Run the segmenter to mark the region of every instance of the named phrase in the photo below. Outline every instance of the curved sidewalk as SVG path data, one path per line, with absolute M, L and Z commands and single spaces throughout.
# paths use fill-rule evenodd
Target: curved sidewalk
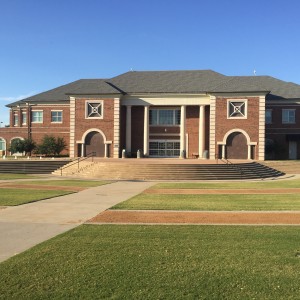
M 133 196 L 140 193 L 144 190 L 155 184 L 155 182 L 120 181 L 88 189 L 77 193 L 58 197 L 13 207 L 7 207 L 4 209 L 0 209 L 0 262 L 5 260 L 10 257 L 26 250 L 37 244 L 42 242 L 59 234 L 67 231 L 85 222 L 108 208 Z

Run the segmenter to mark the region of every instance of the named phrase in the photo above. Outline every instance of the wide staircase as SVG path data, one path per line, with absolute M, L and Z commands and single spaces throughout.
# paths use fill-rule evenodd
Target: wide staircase
M 58 169 L 62 167 L 70 162 L 70 160 L 49 160 L 43 159 L 41 160 L 6 160 L 0 161 L 0 173 L 4 173 L 27 174 L 51 174 L 53 171 Z
M 252 179 L 262 179 L 281 176 L 285 173 L 256 162 L 234 163 L 225 162 L 213 163 L 165 163 L 153 162 L 145 160 L 137 162 L 132 160 L 107 161 L 95 161 L 91 162 L 86 160 L 79 163 L 72 163 L 52 173 L 59 176 L 66 176 L 79 177 L 94 178 L 110 180 L 229 180 Z

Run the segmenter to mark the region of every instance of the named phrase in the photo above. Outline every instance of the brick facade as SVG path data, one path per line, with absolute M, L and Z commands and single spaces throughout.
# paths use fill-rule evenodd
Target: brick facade
M 89 79 L 79 80 L 10 104 L 10 127 L 0 129 L 0 147 L 7 150 L 12 139 L 17 138 L 31 138 L 38 144 L 46 134 L 64 138 L 68 148 L 63 152 L 71 157 L 85 156 L 87 150 L 97 149 L 99 157 L 120 158 L 124 148 L 133 158 L 140 149 L 145 156 L 192 157 L 207 158 L 213 159 L 219 157 L 232 159 L 236 158 L 265 160 L 265 144 L 267 158 L 284 159 L 300 159 L 300 85 L 289 83 L 267 76 L 226 76 L 210 70 L 195 70 L 193 71 L 162 71 L 128 72 L 110 79 Z M 283 109 L 295 110 L 295 122 L 285 123 L 281 121 Z M 51 120 L 51 111 L 57 111 L 62 114 L 62 122 Z M 272 111 L 272 123 L 265 124 L 265 109 Z M 101 104 L 101 115 L 96 107 L 89 104 L 87 117 L 87 102 Z M 34 111 L 43 112 L 43 119 L 36 113 L 34 121 L 32 115 Z M 154 113 L 154 110 L 169 110 L 167 114 Z M 246 104 L 239 108 L 239 103 Z M 205 122 L 200 118 L 205 115 Z M 101 151 L 96 147 L 100 144 Z M 148 118 L 152 120 L 145 124 Z
M 215 115 L 216 121 L 215 125 L 216 146 L 216 153 L 220 154 L 220 148 L 217 143 L 223 142 L 225 137 L 230 131 L 239 132 L 239 130 L 246 133 L 250 139 L 250 141 L 257 144 L 254 151 L 254 159 L 258 159 L 258 153 L 259 131 L 259 121 L 258 117 L 259 111 L 259 97 L 240 97 L 236 98 L 228 97 L 216 97 L 216 111 Z M 228 118 L 228 101 L 239 101 L 241 100 L 246 101 L 247 105 L 247 118 Z
M 75 100 L 75 141 L 73 146 L 75 150 L 76 156 L 78 156 L 78 148 L 77 141 L 82 141 L 87 133 L 94 130 L 98 130 L 102 132 L 105 138 L 104 142 L 109 141 L 113 141 L 114 133 L 114 98 L 91 98 L 79 98 Z M 103 103 L 103 119 L 86 118 L 86 103 L 89 101 L 98 101 Z M 109 157 L 113 157 L 112 147 L 109 152 Z M 110 146 L 113 147 L 113 145 Z

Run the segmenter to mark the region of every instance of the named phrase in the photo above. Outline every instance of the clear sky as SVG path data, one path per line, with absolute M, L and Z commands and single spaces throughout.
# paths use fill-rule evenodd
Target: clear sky
M 8 112 L 4 105 L 25 97 L 83 78 L 109 78 L 130 70 L 174 70 L 211 69 L 226 75 L 253 75 L 254 69 L 258 75 L 270 75 L 286 81 L 290 81 L 300 84 L 300 0 L 136 0 L 0 0 L 0 121 L 8 124 Z

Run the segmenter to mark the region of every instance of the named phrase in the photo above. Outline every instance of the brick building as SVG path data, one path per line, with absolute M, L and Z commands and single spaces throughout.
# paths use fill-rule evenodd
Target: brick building
M 68 144 L 67 151 L 70 157 L 86 156 L 89 152 L 95 152 L 98 157 L 120 158 L 124 148 L 128 156 L 136 157 L 138 150 L 146 157 L 156 157 L 217 158 L 263 160 L 267 158 L 276 159 L 296 159 L 300 157 L 300 85 L 283 81 L 267 76 L 227 76 L 209 70 L 199 71 L 168 71 L 128 72 L 110 79 L 82 79 L 7 105 L 10 109 L 10 127 L 0 129 L 0 150 L 8 154 L 9 145 L 13 139 L 31 138 L 38 143 L 45 134 L 63 137 Z

